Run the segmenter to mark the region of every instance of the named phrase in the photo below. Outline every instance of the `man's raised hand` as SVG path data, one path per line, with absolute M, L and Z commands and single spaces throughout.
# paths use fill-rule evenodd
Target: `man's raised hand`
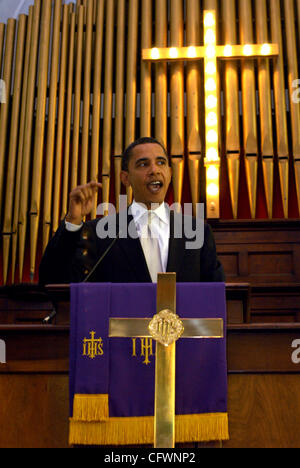
M 69 195 L 69 208 L 68 213 L 65 220 L 71 223 L 80 225 L 84 217 L 90 213 L 94 205 L 94 201 L 99 188 L 102 188 L 102 184 L 96 181 L 92 181 L 86 184 L 78 186 L 71 191 Z

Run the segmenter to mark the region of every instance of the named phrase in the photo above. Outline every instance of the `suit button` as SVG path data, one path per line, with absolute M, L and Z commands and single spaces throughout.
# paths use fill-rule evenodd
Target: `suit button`
M 87 249 L 83 249 L 82 251 L 82 255 L 85 256 L 87 256 L 88 252 L 88 250 Z

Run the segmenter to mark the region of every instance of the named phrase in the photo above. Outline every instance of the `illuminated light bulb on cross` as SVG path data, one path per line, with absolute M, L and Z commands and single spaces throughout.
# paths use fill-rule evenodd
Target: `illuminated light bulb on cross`
M 204 40 L 205 44 L 215 44 L 216 40 L 216 37 L 214 31 L 212 29 L 208 29 L 205 35 L 205 36 Z
M 219 188 L 217 184 L 213 183 L 210 183 L 207 188 L 207 194 L 210 196 L 218 196 L 219 192 Z
M 205 83 L 205 87 L 206 91 L 210 91 L 211 92 L 216 90 L 216 83 L 214 79 L 212 78 L 208 79 Z
M 267 44 L 263 44 L 261 48 L 261 54 L 264 55 L 269 55 L 271 52 L 271 47 L 270 45 L 266 43 Z
M 207 179 L 210 180 L 218 180 L 219 176 L 219 171 L 217 167 L 215 166 L 210 166 L 207 168 L 206 175 Z
M 209 95 L 206 100 L 206 107 L 207 109 L 211 109 L 216 108 L 217 104 L 217 100 L 216 96 L 212 95 Z
M 151 59 L 156 60 L 159 58 L 160 54 L 158 48 L 153 48 L 151 51 Z
M 216 143 L 218 140 L 218 135 L 216 131 L 214 130 L 209 130 L 206 135 L 207 142 L 210 143 Z
M 224 48 L 224 55 L 227 57 L 231 57 L 232 55 L 232 46 L 228 44 L 228 46 L 227 44 Z
M 216 66 L 214 61 L 210 61 L 208 62 L 207 63 L 205 68 L 205 72 L 210 75 L 212 75 L 216 73 Z
M 197 56 L 195 47 L 194 46 L 190 46 L 189 48 L 188 46 L 188 57 L 191 58 L 195 58 Z
M 216 51 L 215 46 L 211 45 L 210 45 L 206 47 L 206 56 L 207 58 L 211 58 L 215 57 L 216 53 Z
M 173 58 L 177 58 L 178 56 L 178 52 L 177 48 L 173 47 L 171 48 L 170 49 L 170 57 Z
M 215 112 L 209 112 L 206 119 L 206 124 L 209 126 L 216 126 L 218 122 L 217 115 Z
M 204 23 L 205 27 L 211 27 L 215 25 L 215 15 L 213 13 L 209 12 L 210 13 L 206 13 L 204 17 Z
M 208 162 L 218 161 L 219 159 L 218 149 L 212 147 L 208 149 L 206 153 L 206 158 Z
M 245 56 L 249 56 L 253 54 L 252 53 L 253 50 L 251 45 L 248 44 L 244 46 L 243 51 L 243 52 Z

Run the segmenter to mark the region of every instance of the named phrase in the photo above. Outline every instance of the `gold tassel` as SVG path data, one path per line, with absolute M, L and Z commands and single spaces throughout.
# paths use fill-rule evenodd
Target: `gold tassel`
M 98 421 L 106 421 L 109 417 L 108 394 L 75 394 L 73 402 L 73 421 Z
M 69 435 L 69 444 L 74 445 L 78 444 L 83 445 L 125 445 L 134 444 L 138 445 L 149 444 L 153 444 L 154 436 L 154 417 L 113 418 L 109 418 L 106 422 L 97 422 L 75 421 L 74 418 L 70 418 Z M 176 443 L 182 443 L 194 441 L 225 440 L 229 439 L 228 426 L 228 417 L 227 413 L 209 413 L 207 414 L 181 415 L 177 415 L 175 421 L 175 437 Z
M 229 440 L 228 421 L 228 413 L 206 413 L 204 414 L 197 414 L 176 416 L 175 423 L 175 436 L 176 442 L 210 441 L 213 440 Z

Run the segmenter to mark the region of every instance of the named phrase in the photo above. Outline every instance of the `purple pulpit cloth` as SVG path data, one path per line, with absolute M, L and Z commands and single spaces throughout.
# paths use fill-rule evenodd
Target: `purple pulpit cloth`
M 71 284 L 70 379 L 70 413 L 71 421 L 100 421 L 99 415 L 94 417 L 90 415 L 85 418 L 83 409 L 80 417 L 73 412 L 74 397 L 91 395 L 91 400 L 98 395 L 107 395 L 107 412 L 102 421 L 115 421 L 144 420 L 154 416 L 155 361 L 155 341 L 150 339 L 130 338 L 108 338 L 109 317 L 132 318 L 151 318 L 156 312 L 156 284 L 147 283 L 129 284 L 101 283 Z M 176 312 L 180 318 L 222 318 L 224 322 L 224 338 L 212 339 L 181 338 L 176 343 L 176 415 L 213 415 L 227 415 L 227 374 L 226 351 L 226 304 L 224 283 L 176 283 Z M 86 443 L 81 440 L 71 437 L 73 443 Z M 228 438 L 215 435 L 215 439 Z M 130 439 L 129 443 L 136 443 Z

